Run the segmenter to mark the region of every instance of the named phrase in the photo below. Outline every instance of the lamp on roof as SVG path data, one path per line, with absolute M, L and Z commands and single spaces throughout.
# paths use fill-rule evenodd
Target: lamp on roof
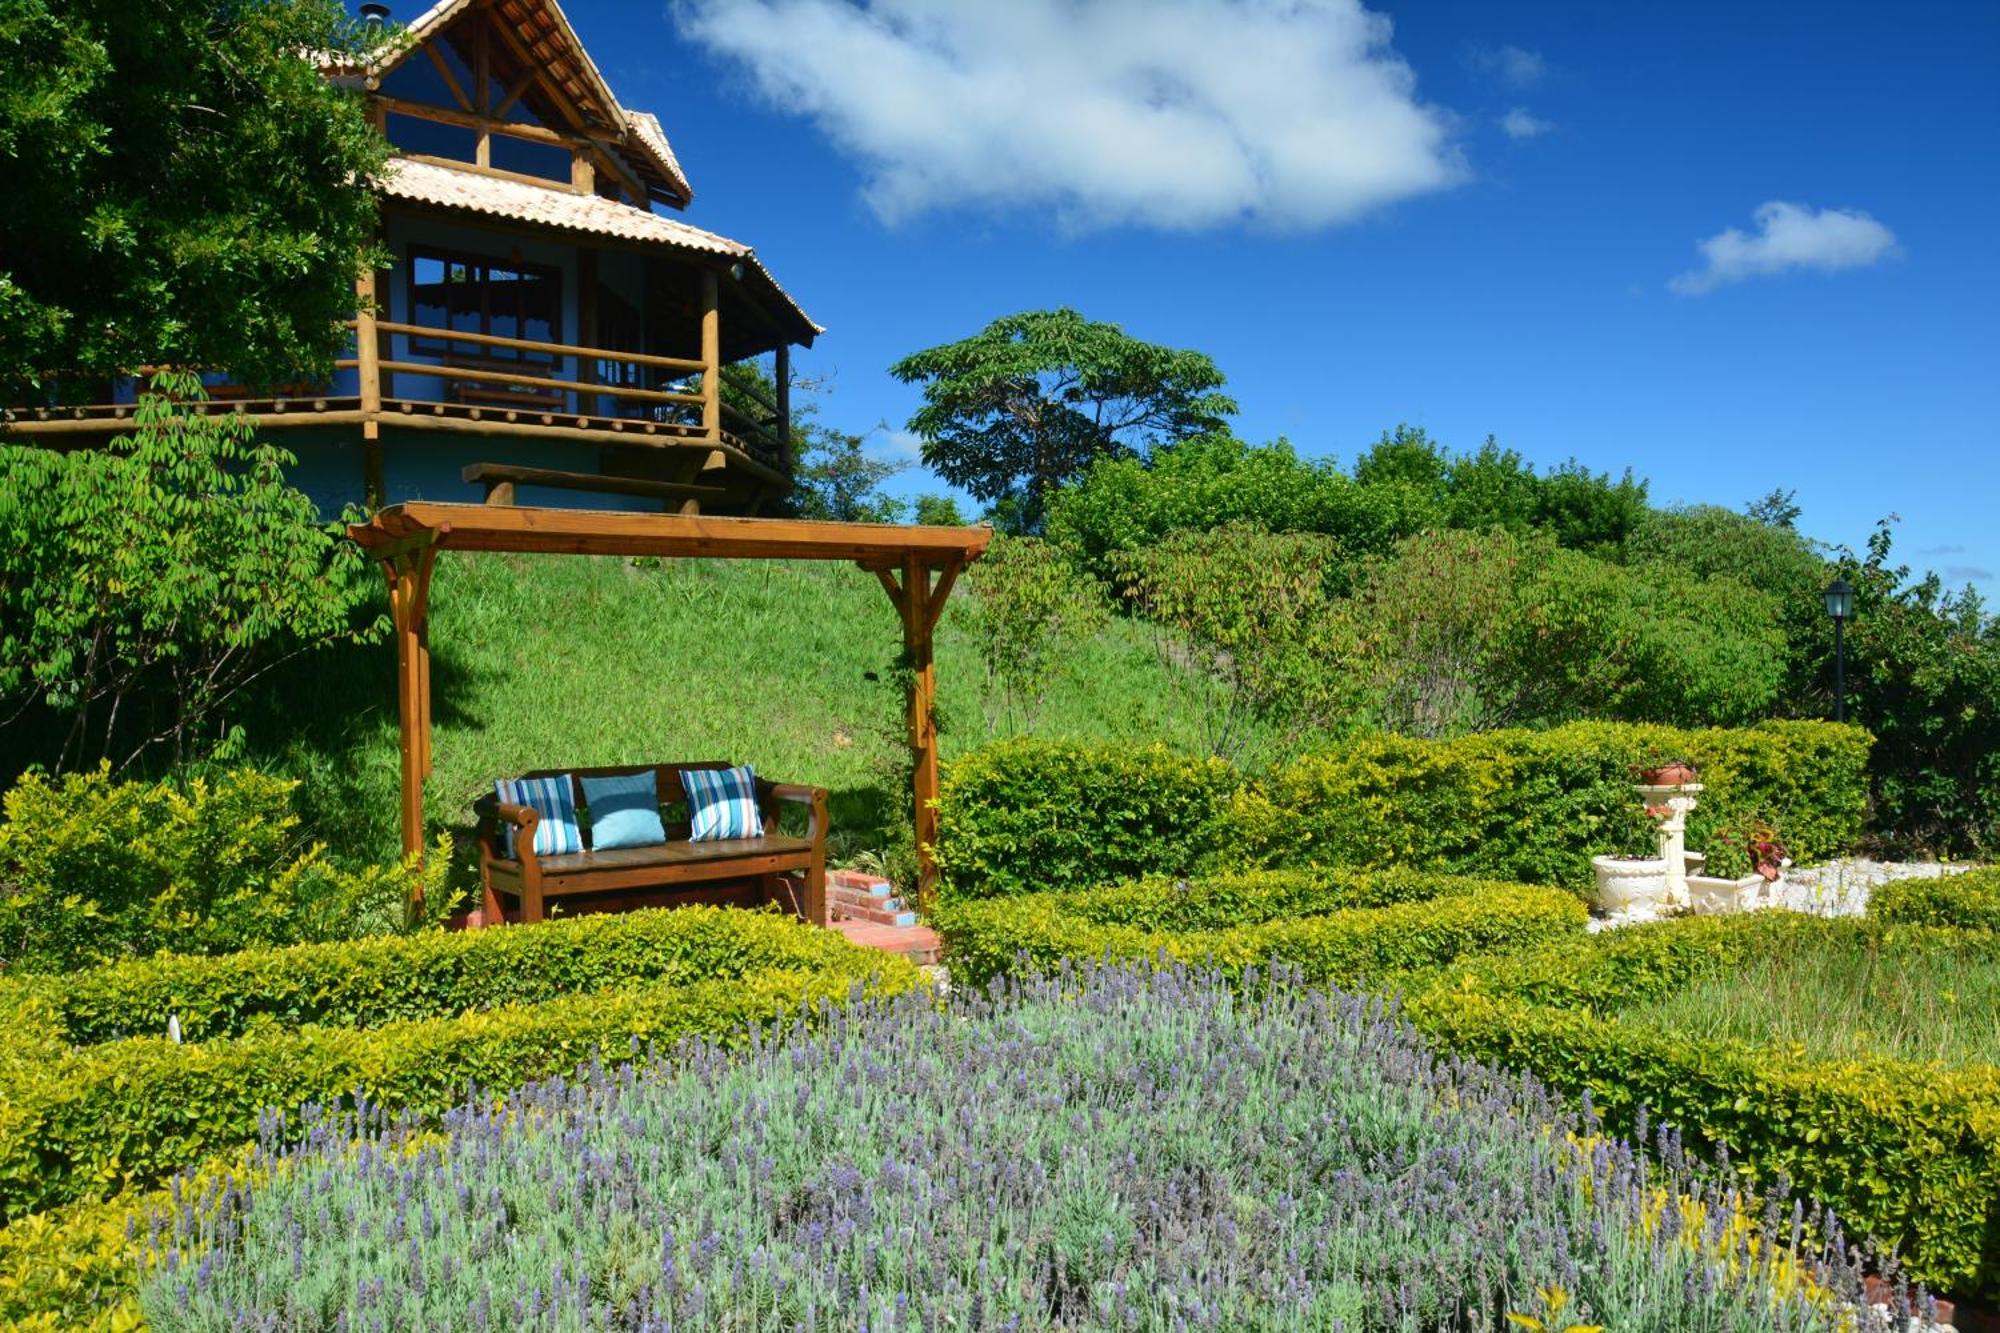
M 732 280 L 740 282 L 743 279 L 745 270 L 741 261 L 732 262 L 728 272 Z
M 358 14 L 366 24 L 373 28 L 383 27 L 391 14 L 390 5 L 372 1 L 368 3 L 363 3 L 358 6 Z

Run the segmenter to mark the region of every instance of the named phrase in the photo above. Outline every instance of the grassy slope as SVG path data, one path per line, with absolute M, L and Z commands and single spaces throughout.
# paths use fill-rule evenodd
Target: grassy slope
M 751 763 L 770 777 L 823 784 L 833 791 L 837 854 L 885 849 L 906 819 L 907 788 L 897 767 L 903 708 L 893 669 L 900 643 L 896 616 L 873 575 L 836 565 L 446 555 L 439 561 L 431 597 L 436 761 L 426 800 L 432 829 L 470 830 L 470 803 L 496 777 L 538 767 L 717 758 Z M 393 650 L 385 644 L 326 655 L 274 683 L 250 728 L 261 763 L 304 778 L 309 823 L 344 857 L 374 859 L 394 854 L 398 755 L 393 704 Z M 1031 729 L 1048 736 L 1197 743 L 1184 681 L 1161 663 L 1145 631 L 1115 620 L 1053 691 Z M 969 594 L 961 583 L 940 626 L 937 657 L 945 758 L 987 740 L 994 696 L 961 624 Z

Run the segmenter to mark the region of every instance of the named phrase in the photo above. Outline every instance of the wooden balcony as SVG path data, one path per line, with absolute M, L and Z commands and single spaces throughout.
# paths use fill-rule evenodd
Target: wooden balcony
M 253 416 L 260 428 L 355 426 L 371 441 L 388 427 L 569 440 L 601 446 L 721 451 L 724 465 L 777 488 L 789 483 L 787 407 L 739 387 L 730 393 L 749 407 L 724 400 L 721 369 L 714 361 L 489 335 L 363 317 L 351 324 L 357 334 L 353 354 L 335 362 L 335 383 L 258 390 L 221 382 L 195 410 Z M 136 404 L 129 400 L 59 406 L 15 407 L 0 413 L 5 433 L 31 438 L 103 435 L 133 429 Z

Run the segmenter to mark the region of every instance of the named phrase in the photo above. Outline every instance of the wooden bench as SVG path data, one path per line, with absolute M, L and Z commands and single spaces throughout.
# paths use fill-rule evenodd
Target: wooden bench
M 659 499 L 669 512 L 698 513 L 701 500 L 718 501 L 728 494 L 724 487 L 496 463 L 473 463 L 462 468 L 462 480 L 485 487 L 484 503 L 491 505 L 514 505 L 517 485 L 537 486 Z
M 828 925 L 825 879 L 828 792 L 824 788 L 756 781 L 765 834 L 762 838 L 691 842 L 685 816 L 671 823 L 671 813 L 686 802 L 680 770 L 729 768 L 724 762 L 685 763 L 535 771 L 521 776 L 536 778 L 570 775 L 584 850 L 578 853 L 538 856 L 532 851 L 537 815 L 530 807 L 502 802 L 490 794 L 477 802 L 484 924 L 506 920 L 506 899 L 514 899 L 521 922 L 541 922 L 549 900 L 568 897 L 596 899 L 607 894 L 637 895 L 654 889 L 644 904 L 692 901 L 784 902 L 810 923 Z M 653 774 L 669 840 L 656 846 L 594 850 L 580 778 L 642 774 Z M 780 830 L 779 815 L 783 804 L 802 806 L 807 816 L 804 836 L 787 835 Z M 782 877 L 799 875 L 805 885 L 802 898 L 795 901 Z M 514 829 L 514 852 L 509 854 L 502 824 Z

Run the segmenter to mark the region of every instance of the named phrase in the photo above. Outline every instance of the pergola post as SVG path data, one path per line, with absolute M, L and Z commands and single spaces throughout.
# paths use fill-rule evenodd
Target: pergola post
M 431 737 L 431 657 L 428 640 L 428 597 L 436 547 L 427 543 L 386 557 L 383 562 L 389 584 L 392 624 L 397 646 L 397 693 L 401 747 L 401 840 L 404 857 L 421 857 L 423 852 L 423 782 L 432 770 Z
M 889 570 L 876 570 L 900 615 L 908 674 L 906 681 L 907 732 L 912 757 L 915 836 L 919 866 L 918 896 L 927 901 L 937 876 L 934 854 L 938 833 L 939 765 L 935 705 L 934 631 L 960 567 L 956 562 L 939 567 L 936 584 L 931 581 L 932 568 L 909 556 L 904 561 L 900 583 Z
M 383 452 L 379 437 L 382 398 L 380 334 L 377 325 L 377 275 L 371 261 L 364 259 L 357 281 L 357 311 L 355 327 L 355 345 L 363 440 L 364 470 L 364 494 L 369 507 L 379 507 L 385 500 Z

